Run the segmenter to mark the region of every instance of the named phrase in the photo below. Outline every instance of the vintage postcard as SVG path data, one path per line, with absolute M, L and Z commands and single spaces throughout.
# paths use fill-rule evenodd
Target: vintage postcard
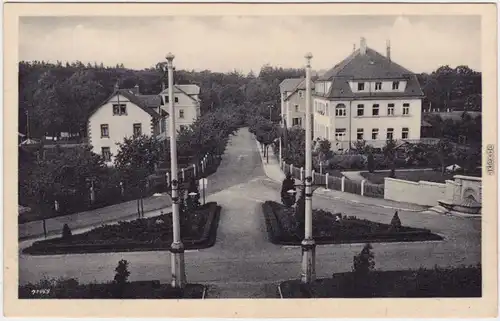
M 5 3 L 4 68 L 5 183 L 4 234 L 5 311 L 7 316 L 56 317 L 468 317 L 495 316 L 497 311 L 497 29 L 496 4 L 243 4 Z

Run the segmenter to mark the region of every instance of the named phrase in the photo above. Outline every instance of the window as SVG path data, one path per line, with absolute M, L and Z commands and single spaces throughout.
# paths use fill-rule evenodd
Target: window
M 343 141 L 346 135 L 346 129 L 344 128 L 336 128 L 335 133 L 335 137 L 337 141 Z
M 138 123 L 134 124 L 133 125 L 133 133 L 134 137 L 141 136 L 142 134 L 142 124 Z
M 402 128 L 402 139 L 408 139 L 409 135 L 409 128 Z
M 377 140 L 378 138 L 379 130 L 378 128 L 374 128 L 373 130 L 372 128 L 372 140 Z
M 392 85 L 392 89 L 394 90 L 398 90 L 399 88 L 399 81 L 393 81 Z
M 394 104 L 388 104 L 387 115 L 391 116 L 394 115 Z
M 165 103 L 168 103 L 169 101 L 169 96 L 165 96 Z
M 374 116 L 378 116 L 379 114 L 379 104 L 374 104 L 372 110 L 372 115 Z
M 409 115 L 409 103 L 404 103 L 403 106 L 403 115 Z
M 382 83 L 380 82 L 376 82 L 375 85 L 375 90 L 381 90 L 382 88 Z
M 363 83 L 358 83 L 358 91 L 363 91 L 365 86 L 365 84 Z
M 174 100 L 177 104 L 179 101 L 178 97 L 174 97 Z
M 295 109 L 295 112 L 299 112 L 299 105 L 295 104 L 297 105 L 294 105 Z
M 364 106 L 363 104 L 359 104 L 357 107 L 357 116 L 363 116 L 364 114 Z
M 343 104 L 338 104 L 335 109 L 335 116 L 344 117 L 346 116 L 346 106 Z
M 113 104 L 113 115 L 126 115 L 126 105 L 124 104 Z
M 388 128 L 387 131 L 387 138 L 388 140 L 392 140 L 394 136 L 393 137 L 394 129 L 392 128 Z
M 359 140 L 363 140 L 364 129 L 360 128 L 358 129 L 357 130 L 357 139 Z
M 303 92 L 302 91 L 298 91 L 300 92 L 298 93 L 300 98 L 303 98 Z
M 179 111 L 179 118 L 183 119 L 184 117 L 184 111 L 185 110 L 181 109 Z
M 109 138 L 109 125 L 107 124 L 101 124 L 101 138 Z
M 108 147 L 102 147 L 102 156 L 106 162 L 107 162 L 111 161 L 111 155 L 110 148 Z
M 301 126 L 301 118 L 293 118 L 292 121 L 292 126 Z

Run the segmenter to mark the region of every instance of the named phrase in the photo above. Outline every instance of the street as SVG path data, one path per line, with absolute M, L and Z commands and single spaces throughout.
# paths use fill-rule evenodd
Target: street
M 266 200 L 280 201 L 280 184 L 266 177 L 262 168 L 262 161 L 254 139 L 247 129 L 242 129 L 231 139 L 218 171 L 209 177 L 207 201 L 217 201 L 222 207 L 216 243 L 212 248 L 185 252 L 187 281 L 208 284 L 212 289 L 208 292 L 220 297 L 257 297 L 278 281 L 300 277 L 301 247 L 285 247 L 272 244 L 268 240 L 261 205 Z M 373 243 L 377 269 L 390 270 L 480 263 L 481 259 L 481 220 L 414 212 L 398 211 L 403 225 L 426 228 L 444 237 L 444 241 L 404 243 Z M 170 282 L 170 252 L 130 252 L 118 253 L 36 256 L 19 255 L 19 284 L 38 281 L 43 278 L 77 278 L 81 283 L 111 281 L 118 261 L 124 259 L 129 262 L 130 280 L 159 280 L 164 283 Z M 363 243 L 317 246 L 317 277 L 327 277 L 336 272 L 351 270 L 353 256 L 361 250 Z M 321 196 L 314 196 L 313 207 L 320 208 L 381 222 L 389 223 L 394 213 L 394 209 L 370 206 L 331 199 Z M 20 242 L 20 249 L 28 246 L 32 241 Z

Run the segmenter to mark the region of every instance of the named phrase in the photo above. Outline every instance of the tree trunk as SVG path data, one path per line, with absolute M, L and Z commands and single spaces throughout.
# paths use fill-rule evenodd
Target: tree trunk
M 140 199 L 137 199 L 137 211 L 138 217 L 139 219 L 141 215 L 140 208 Z
M 269 163 L 269 154 L 268 156 L 269 150 L 269 146 L 266 146 L 266 162 Z

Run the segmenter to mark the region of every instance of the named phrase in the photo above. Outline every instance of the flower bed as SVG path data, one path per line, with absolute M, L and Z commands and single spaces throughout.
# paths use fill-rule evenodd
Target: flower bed
M 96 284 L 78 284 L 78 280 L 73 279 L 54 282 L 40 282 L 40 284 L 30 284 L 19 286 L 19 299 L 115 299 L 113 298 L 128 299 L 201 299 L 205 290 L 204 286 L 200 284 L 188 284 L 182 289 L 173 288 L 170 284 L 162 284 L 158 281 L 144 281 L 130 282 L 126 283 L 123 293 L 118 298 L 113 292 L 115 286 L 112 282 Z
M 172 242 L 172 217 L 169 213 L 160 216 L 123 222 L 117 224 L 100 226 L 84 233 L 73 235 L 67 239 L 57 238 L 35 242 L 33 245 L 23 250 L 23 253 L 38 255 L 77 253 L 88 253 L 111 252 L 169 250 Z M 220 207 L 214 201 L 200 207 L 196 210 L 185 215 L 181 221 L 181 234 L 183 243 L 186 249 L 198 249 L 213 246 L 219 218 Z
M 333 274 L 332 278 L 319 279 L 309 285 L 302 284 L 299 280 L 286 281 L 280 284 L 280 288 L 283 298 L 330 298 L 409 297 L 415 298 L 434 297 L 482 297 L 482 279 L 480 266 L 469 267 L 424 269 L 397 271 L 371 271 L 365 283 L 361 284 L 355 280 L 353 272 Z
M 348 217 L 340 214 L 333 214 L 323 210 L 313 209 L 313 237 L 318 244 L 358 243 L 367 242 L 406 242 L 430 240 L 442 240 L 441 236 L 431 233 L 431 230 L 402 226 L 398 228 L 394 228 L 389 224 L 378 223 L 363 219 L 359 219 L 352 216 Z M 284 245 L 300 245 L 302 240 L 302 232 L 295 229 L 296 225 L 293 208 L 287 208 L 281 204 L 272 201 L 268 201 L 263 204 L 263 211 L 268 227 L 269 238 L 272 243 Z

